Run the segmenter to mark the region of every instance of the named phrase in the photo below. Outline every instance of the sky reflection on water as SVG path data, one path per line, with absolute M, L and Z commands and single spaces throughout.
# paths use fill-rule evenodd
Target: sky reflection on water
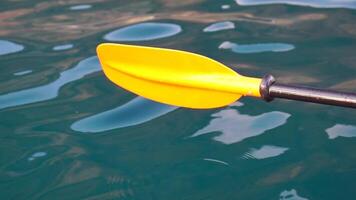
M 102 112 L 85 118 L 77 121 L 72 124 L 71 127 L 73 130 L 86 133 L 93 133 L 106 131 L 114 129 L 137 125 L 144 123 L 159 117 L 168 113 L 178 108 L 176 107 L 158 103 L 141 97 L 137 97 L 132 100 L 128 102 L 113 109 Z
M 194 133 L 191 137 L 196 137 L 201 135 L 210 133 L 215 132 L 220 132 L 221 134 L 212 138 L 215 140 L 221 142 L 225 144 L 231 144 L 236 143 L 248 138 L 253 137 L 260 135 L 269 130 L 273 129 L 286 123 L 288 118 L 290 117 L 290 114 L 278 111 L 274 111 L 255 116 L 240 114 L 237 110 L 233 109 L 225 109 L 213 114 L 212 116 L 213 118 L 208 125 Z
M 70 82 L 83 78 L 84 76 L 102 70 L 98 60 L 96 56 L 92 56 L 79 62 L 76 66 L 68 70 L 62 72 L 57 80 L 45 85 L 31 88 L 0 95 L 0 109 L 2 109 L 32 103 L 48 100 L 57 97 L 60 89 L 62 86 Z
M 168 23 L 150 22 L 146 22 L 148 23 L 141 23 L 128 26 L 121 28 L 120 28 L 109 33 L 104 36 L 104 39 L 110 41 L 145 41 L 152 40 L 169 37 L 177 34 L 181 32 L 182 30 L 181 26 L 176 24 Z
M 292 50 L 295 48 L 294 45 L 282 43 L 271 43 L 251 44 L 238 44 L 227 41 L 224 41 L 224 42 L 220 44 L 218 48 L 221 49 L 229 49 L 234 52 L 236 53 L 247 54 L 252 53 L 271 52 L 283 52 Z
M 45 152 L 35 152 L 37 153 L 33 153 L 28 159 L 28 161 L 32 161 L 36 159 L 37 158 L 43 157 L 47 155 L 47 153 Z
M 14 75 L 16 76 L 20 76 L 32 73 L 32 70 L 25 70 L 23 71 L 15 72 Z
M 327 129 L 326 130 L 326 131 L 328 135 L 329 139 L 336 139 L 338 137 L 345 137 L 349 138 L 352 137 L 356 137 L 356 126 L 350 125 L 337 124 Z
M 225 4 L 221 6 L 221 9 L 226 10 L 231 8 L 231 6 L 227 4 Z
M 5 55 L 18 52 L 22 51 L 24 48 L 24 46 L 16 43 L 5 40 L 0 40 L 0 56 L 3 55 Z
M 252 148 L 251 148 L 249 152 L 245 153 L 242 157 L 242 158 L 249 159 L 264 159 L 272 157 L 275 157 L 280 155 L 287 151 L 289 148 L 284 147 L 280 147 L 271 145 L 265 145 L 258 149 Z
M 233 22 L 229 21 L 224 21 L 226 22 L 218 22 L 210 25 L 203 29 L 204 32 L 213 32 L 225 30 L 233 29 L 235 28 L 235 24 Z
M 296 190 L 294 189 L 290 189 L 292 190 L 285 190 L 280 193 L 279 200 L 309 200 L 306 198 L 302 197 L 298 195 Z
M 228 166 L 229 164 L 226 162 L 220 160 L 209 158 L 204 158 L 203 160 L 211 162 L 213 162 Z
M 92 8 L 92 5 L 88 4 L 80 4 L 82 5 L 78 5 L 72 6 L 68 9 L 73 10 L 86 10 Z
M 72 44 L 64 44 L 62 45 L 58 45 L 53 47 L 52 50 L 57 51 L 67 50 L 72 48 L 75 46 Z

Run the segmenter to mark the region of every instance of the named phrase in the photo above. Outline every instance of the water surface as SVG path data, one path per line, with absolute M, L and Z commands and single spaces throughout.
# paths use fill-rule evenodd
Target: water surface
M 0 199 L 147 199 L 203 199 L 224 200 L 239 199 L 258 200 L 262 199 L 283 200 L 353 199 L 356 195 L 355 189 L 356 183 L 356 112 L 351 109 L 282 100 L 275 100 L 268 103 L 255 98 L 245 97 L 229 106 L 207 110 L 184 109 L 161 104 L 138 97 L 111 83 L 102 72 L 96 53 L 96 46 L 103 42 L 112 42 L 179 49 L 201 54 L 212 58 L 230 67 L 240 74 L 257 77 L 271 74 L 281 82 L 355 91 L 356 59 L 355 0 L 315 0 L 238 0 L 219 1 L 197 0 L 182 1 L 162 0 L 137 1 L 127 0 L 24 1 L 2 0 L 0 6 Z

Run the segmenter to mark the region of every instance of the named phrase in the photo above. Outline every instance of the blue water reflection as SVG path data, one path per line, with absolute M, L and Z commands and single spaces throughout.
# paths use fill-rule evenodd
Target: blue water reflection
M 211 162 L 213 162 L 228 166 L 229 164 L 226 162 L 220 160 L 209 158 L 204 158 L 203 160 Z
M 230 9 L 231 6 L 227 4 L 225 4 L 221 6 L 221 9 L 224 10 Z
M 235 0 L 235 2 L 239 5 L 247 6 L 250 5 L 255 5 L 276 4 L 286 4 L 302 6 L 307 6 L 319 8 L 347 8 L 356 9 L 356 1 L 354 0 Z
M 28 161 L 32 161 L 36 159 L 37 158 L 43 157 L 47 155 L 47 153 L 45 152 L 37 152 L 33 154 L 28 158 Z
M 18 91 L 5 94 L 0 96 L 0 109 L 8 108 L 10 107 L 32 103 L 52 99 L 58 96 L 59 90 L 62 86 L 70 82 L 80 79 L 86 75 L 95 72 L 100 71 L 101 69 L 99 62 L 96 56 L 92 56 L 79 62 L 76 66 L 68 70 L 64 71 L 60 74 L 60 77 L 56 80 L 46 85 Z
M 280 193 L 279 200 L 309 200 L 306 198 L 302 197 L 298 195 L 296 190 L 294 189 L 290 189 L 292 190 L 285 190 Z
M 57 51 L 67 50 L 73 48 L 74 45 L 72 44 L 64 44 L 62 45 L 58 45 L 53 47 L 52 50 Z
M 214 32 L 224 30 L 234 29 L 235 28 L 235 24 L 233 22 L 229 21 L 224 21 L 226 22 L 218 22 L 210 25 L 203 29 L 204 32 Z
M 140 97 L 136 97 L 136 98 L 120 106 L 110 110 L 102 112 L 75 122 L 71 126 L 72 129 L 76 131 L 90 133 L 101 132 L 109 130 L 131 126 L 141 124 L 166 114 L 178 108 L 167 105 L 154 102 L 150 100 Z
M 172 36 L 177 34 L 181 32 L 182 30 L 181 26 L 176 24 L 168 23 L 148 22 L 150 23 L 142 23 L 120 28 L 105 35 L 103 39 L 110 41 L 145 41 L 163 38 Z
M 33 72 L 31 71 L 33 70 L 25 70 L 23 71 L 15 72 L 14 75 L 16 76 L 20 76 L 25 75 Z
M 264 159 L 272 157 L 275 157 L 280 155 L 287 151 L 290 148 L 276 146 L 270 145 L 265 145 L 258 149 L 252 148 L 246 153 L 241 157 L 247 159 L 253 158 L 251 159 Z
M 0 56 L 3 55 L 14 53 L 21 51 L 24 49 L 24 46 L 16 43 L 5 40 L 0 40 Z
M 72 6 L 68 9 L 72 10 L 84 10 L 92 8 L 92 5 L 86 4 L 81 4 L 83 5 L 78 5 Z
M 295 48 L 294 45 L 283 43 L 270 43 L 250 44 L 240 44 L 234 43 L 227 41 L 225 41 L 219 45 L 219 49 L 229 49 L 234 52 L 236 53 L 247 54 L 252 53 L 271 52 L 283 52 L 292 50 Z
M 290 114 L 282 112 L 276 111 L 261 114 L 257 116 L 253 116 L 241 114 L 235 109 L 226 109 L 218 112 L 212 115 L 213 118 L 207 126 L 199 130 L 190 137 L 193 137 L 214 132 L 221 132 L 221 134 L 212 138 L 215 140 L 221 142 L 225 144 L 231 144 L 236 143 L 248 138 L 260 135 L 268 130 L 273 129 L 286 123 L 287 120 L 290 116 Z
M 338 137 L 356 137 L 356 126 L 350 125 L 337 124 L 332 127 L 327 129 L 326 130 L 326 131 L 328 135 L 329 139 L 334 139 Z

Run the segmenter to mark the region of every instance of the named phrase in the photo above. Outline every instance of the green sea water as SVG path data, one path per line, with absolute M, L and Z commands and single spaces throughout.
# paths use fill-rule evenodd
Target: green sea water
M 116 86 L 105 78 L 96 56 L 95 47 L 102 42 L 111 42 L 181 49 L 205 55 L 223 63 L 244 75 L 260 77 L 266 74 L 273 74 L 279 82 L 300 84 L 356 92 L 356 1 L 314 0 L 223 0 L 219 1 L 207 0 L 77 0 L 55 1 L 33 0 L 29 1 L 1 0 L 0 5 L 0 199 L 195 199 L 252 199 L 302 200 L 333 199 L 355 199 L 356 192 L 356 113 L 353 109 L 284 100 L 276 100 L 268 103 L 252 98 L 244 98 L 229 106 L 217 109 L 195 110 L 168 106 L 138 97 Z

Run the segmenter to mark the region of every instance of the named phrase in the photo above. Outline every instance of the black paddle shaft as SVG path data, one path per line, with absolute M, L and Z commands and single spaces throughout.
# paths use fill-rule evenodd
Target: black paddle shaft
M 339 106 L 356 108 L 356 93 L 351 93 L 341 92 L 324 89 L 320 89 L 309 87 L 292 85 L 276 83 L 274 78 L 270 75 L 265 75 L 260 86 L 260 91 L 262 98 L 266 100 L 266 101 L 270 101 L 274 98 L 281 98 L 301 101 L 317 103 L 321 104 L 334 105 Z

